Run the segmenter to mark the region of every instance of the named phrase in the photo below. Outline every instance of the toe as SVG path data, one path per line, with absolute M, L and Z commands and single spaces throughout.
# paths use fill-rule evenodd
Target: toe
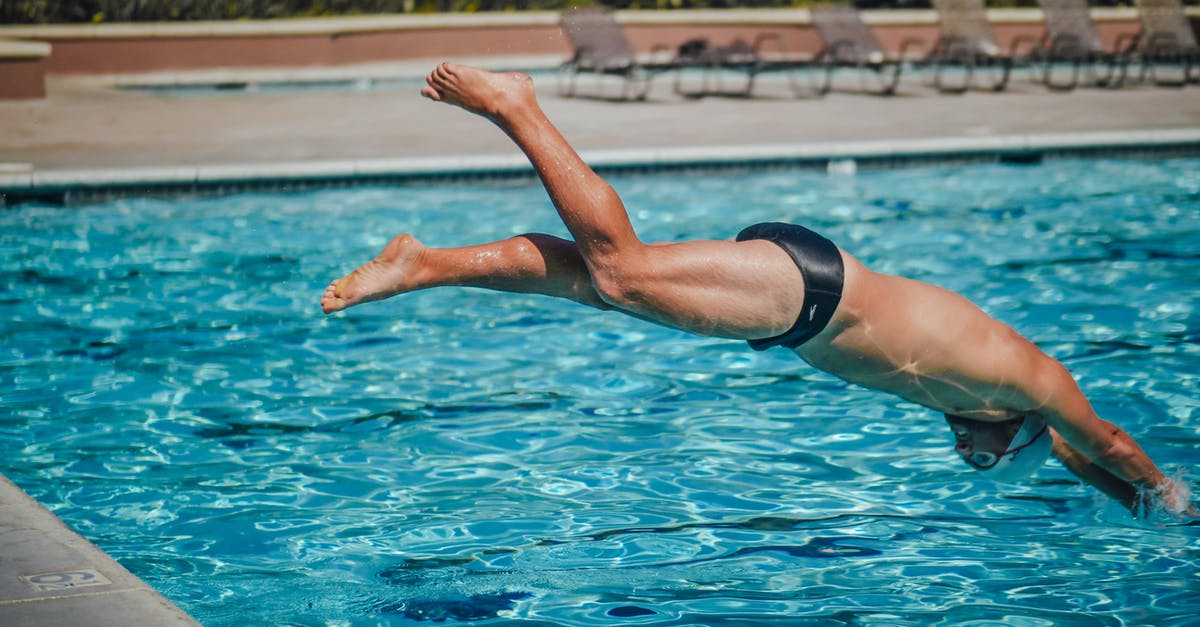
M 323 312 L 327 314 L 344 309 L 346 305 L 342 299 L 332 296 L 328 296 L 322 300 L 321 305 Z

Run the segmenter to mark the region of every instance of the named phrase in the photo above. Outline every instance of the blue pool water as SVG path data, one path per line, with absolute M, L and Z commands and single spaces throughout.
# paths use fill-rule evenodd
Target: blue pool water
M 738 342 L 700 338 L 549 298 L 444 288 L 367 305 L 326 319 L 317 304 L 325 284 L 373 255 L 395 232 L 410 231 L 434 246 L 463 245 L 533 230 L 564 234 L 540 187 L 516 183 L 247 195 L 191 201 L 127 200 L 76 209 L 26 206 L 0 211 L 0 471 L 206 625 L 354 625 L 476 622 L 540 624 L 1187 625 L 1200 616 L 1200 525 L 1163 517 L 1138 521 L 1052 463 L 1025 485 L 998 487 L 977 480 L 955 459 L 943 420 L 919 407 L 841 383 L 781 351 L 754 353 Z M 821 230 L 872 266 L 961 291 L 1069 365 L 1101 414 L 1126 428 L 1167 472 L 1193 484 L 1200 443 L 1200 159 L 1167 161 L 1055 161 L 1036 166 L 929 167 L 841 177 L 809 172 L 639 176 L 614 180 L 645 239 L 725 238 L 755 220 L 795 220 Z

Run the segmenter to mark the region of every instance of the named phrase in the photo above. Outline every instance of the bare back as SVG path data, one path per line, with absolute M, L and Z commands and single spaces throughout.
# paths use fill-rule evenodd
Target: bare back
M 828 330 L 796 350 L 799 356 L 812 365 L 851 382 L 893 394 L 935 410 L 983 420 L 1001 420 L 1036 408 L 1029 398 L 1030 380 L 1047 357 L 1037 347 L 960 295 L 929 284 L 871 271 L 843 251 L 847 277 L 840 306 Z

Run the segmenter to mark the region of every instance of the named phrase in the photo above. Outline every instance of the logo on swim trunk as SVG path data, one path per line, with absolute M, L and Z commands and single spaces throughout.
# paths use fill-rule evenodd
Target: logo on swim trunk
M 813 319 L 817 310 L 818 306 L 819 305 L 814 305 L 810 308 L 809 315 L 809 321 L 811 322 Z

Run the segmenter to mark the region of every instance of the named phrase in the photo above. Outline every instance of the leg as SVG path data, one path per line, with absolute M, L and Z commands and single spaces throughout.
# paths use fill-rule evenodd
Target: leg
M 608 310 L 614 308 L 598 294 L 582 257 L 574 242 L 543 234 L 527 234 L 496 242 L 459 248 L 438 249 L 425 246 L 409 234 L 402 234 L 392 239 L 378 256 L 327 287 L 322 300 L 322 308 L 327 314 L 360 304 L 384 299 L 403 293 L 444 286 L 476 287 L 508 292 L 538 294 L 563 298 L 600 309 Z M 641 318 L 636 312 L 626 310 L 622 312 Z
M 461 248 L 441 249 L 426 247 L 410 235 L 402 234 L 392 239 L 378 256 L 328 287 L 322 300 L 322 307 L 326 314 L 358 304 L 383 299 L 397 294 L 441 286 L 462 286 L 487 288 L 502 291 L 543 294 L 568 299 L 605 310 L 609 306 L 596 294 L 586 267 L 574 243 L 548 235 L 528 234 L 493 243 Z
M 565 225 L 572 235 L 598 295 L 608 303 L 633 315 L 697 333 L 738 338 L 763 338 L 780 333 L 791 327 L 803 303 L 803 279 L 791 259 L 775 244 L 764 241 L 702 241 L 660 245 L 644 245 L 636 235 L 620 198 L 577 154 L 539 108 L 530 77 L 516 73 L 495 74 L 452 64 L 442 64 L 430 74 L 422 94 L 433 100 L 455 105 L 488 118 L 504 130 L 531 161 Z

